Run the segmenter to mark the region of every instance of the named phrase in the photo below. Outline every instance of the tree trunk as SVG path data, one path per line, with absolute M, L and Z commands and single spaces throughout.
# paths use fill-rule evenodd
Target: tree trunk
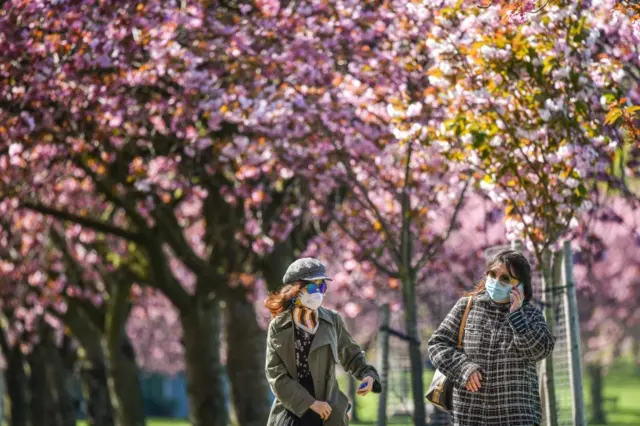
M 242 294 L 226 300 L 226 313 L 227 369 L 230 381 L 236 415 L 240 426 L 264 426 L 267 422 L 271 406 L 270 389 L 264 373 L 266 345 L 266 333 L 258 324 L 254 307 Z
M 87 406 L 87 422 L 88 426 L 114 426 L 113 412 L 108 388 L 107 369 L 105 363 L 94 359 L 85 359 L 81 364 L 80 369 L 84 395 Z
M 351 412 L 351 421 L 355 423 L 359 422 L 359 419 L 356 401 L 357 388 L 357 384 L 355 378 L 351 375 L 349 375 L 348 380 L 348 398 L 352 405 Z
M 46 365 L 47 361 L 41 344 L 37 344 L 33 348 L 31 352 L 28 356 L 30 370 L 29 381 L 29 406 L 27 412 L 30 412 L 30 424 L 33 426 L 52 426 L 52 422 L 49 421 L 48 411 L 49 401 L 47 390 Z
M 553 335 L 556 321 L 555 314 L 556 304 L 554 292 L 549 291 L 559 285 L 554 282 L 551 252 L 547 250 L 543 254 L 542 264 L 543 280 L 543 287 L 542 300 L 545 305 L 544 312 L 544 316 L 549 330 Z M 545 406 L 546 420 L 547 426 L 558 426 L 557 405 L 553 354 L 541 361 L 544 369 L 544 383 L 543 381 L 545 400 L 543 403 Z
M 418 330 L 417 305 L 415 291 L 415 278 L 409 273 L 405 273 L 403 279 L 403 300 L 405 315 L 405 325 L 407 334 L 413 341 L 409 343 L 409 352 L 411 371 L 411 379 L 414 410 L 414 425 L 418 425 L 423 426 L 426 422 L 426 416 L 424 399 L 423 394 L 424 390 L 423 381 L 423 366 L 420 348 L 420 336 Z
M 187 391 L 189 399 L 189 415 L 192 426 L 227 426 L 228 420 L 228 413 L 226 396 L 224 390 L 223 374 L 220 357 L 221 326 L 219 300 L 210 300 L 204 295 L 195 295 L 192 300 L 192 306 L 180 312 L 183 329 L 187 383 Z
M 63 347 L 58 349 L 54 340 L 53 331 L 50 327 L 45 326 L 43 331 L 42 350 L 42 354 L 46 360 L 44 369 L 47 391 L 47 420 L 51 425 L 58 426 L 75 426 L 76 422 L 76 411 L 74 405 L 71 391 L 70 372 L 62 357 L 62 351 L 68 348 Z
M 110 367 L 108 370 L 108 380 L 111 396 L 112 406 L 118 405 L 118 409 L 116 410 L 117 426 L 145 426 L 146 422 L 144 408 L 144 402 L 138 373 L 138 369 L 133 348 L 126 334 L 123 334 L 119 349 L 115 354 L 110 352 L 109 359 Z
M 114 426 L 113 412 L 109 392 L 105 356 L 102 341 L 102 325 L 93 323 L 81 308 L 70 302 L 66 313 L 62 319 L 69 328 L 84 350 L 80 352 L 80 372 L 84 397 L 87 404 L 87 425 L 92 426 Z
M 115 283 L 111 288 L 111 298 L 108 304 L 105 325 L 105 333 L 107 352 L 109 361 L 108 380 L 112 406 L 114 411 L 117 426 L 145 426 L 144 406 L 134 351 L 125 332 L 125 324 L 129 314 L 128 297 L 129 299 L 130 286 L 123 283 Z
M 599 364 L 588 364 L 588 370 L 591 380 L 590 388 L 591 396 L 592 416 L 591 423 L 600 424 L 607 424 L 604 408 L 603 393 L 603 367 Z
M 4 373 L 7 387 L 7 391 L 10 401 L 10 411 L 11 413 L 9 426 L 27 426 L 29 409 L 28 408 L 28 387 L 27 375 L 25 369 L 25 359 L 19 347 L 14 347 L 3 350 L 7 365 L 7 368 Z
M 633 341 L 633 345 L 632 354 L 634 354 L 634 360 L 635 364 L 636 374 L 640 376 L 640 338 L 634 338 Z

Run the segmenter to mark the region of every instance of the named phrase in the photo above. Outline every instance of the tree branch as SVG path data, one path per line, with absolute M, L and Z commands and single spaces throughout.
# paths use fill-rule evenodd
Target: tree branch
M 364 251 L 363 257 L 374 264 L 376 268 L 390 277 L 397 277 L 399 273 L 396 273 L 384 266 L 374 257 L 369 253 L 373 250 Z M 350 237 L 354 242 L 359 240 L 353 233 L 348 230 L 347 226 L 338 219 L 332 209 L 329 213 L 333 221 L 337 223 L 341 230 Z
M 380 224 L 387 237 L 385 240 L 392 256 L 396 262 L 400 263 L 401 259 L 401 255 L 396 247 L 393 243 L 394 239 L 389 225 L 369 196 L 366 189 L 357 178 L 351 166 L 348 157 L 347 161 L 341 160 L 341 161 L 348 173 L 351 183 L 356 186 L 361 193 L 365 203 L 372 212 Z M 340 149 L 331 134 L 327 134 L 333 145 L 336 152 L 348 155 Z M 325 134 L 330 131 L 323 123 L 322 125 L 325 130 Z
M 75 214 L 46 206 L 35 202 L 25 201 L 20 204 L 23 208 L 41 213 L 65 221 L 73 222 L 94 230 L 100 232 L 120 237 L 127 240 L 140 243 L 144 242 L 144 238 L 141 234 L 126 230 L 113 225 L 89 218 L 79 216 Z
M 415 270 L 419 270 L 424 266 L 425 262 L 438 252 L 444 244 L 449 238 L 454 229 L 457 222 L 457 218 L 464 204 L 466 193 L 470 184 L 470 180 L 467 180 L 456 205 L 446 233 L 445 233 L 444 237 L 439 237 L 431 246 L 431 248 L 425 251 L 414 267 Z

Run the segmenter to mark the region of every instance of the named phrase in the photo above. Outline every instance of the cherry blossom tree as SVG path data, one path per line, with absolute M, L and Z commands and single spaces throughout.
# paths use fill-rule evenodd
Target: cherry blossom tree
M 127 315 L 117 318 L 117 310 L 126 306 L 132 277 L 125 267 L 115 268 L 105 259 L 112 259 L 120 253 L 115 247 L 110 247 L 109 255 L 100 257 L 96 232 L 84 232 L 80 226 L 74 226 L 64 232 L 56 222 L 25 209 L 9 210 L 6 201 L 1 206 L 9 219 L 2 222 L 6 236 L 3 240 L 3 280 L 12 283 L 13 291 L 5 295 L 2 300 L 5 313 L 10 313 L 15 309 L 14 320 L 6 329 L 11 337 L 9 341 L 23 352 L 37 351 L 28 357 L 36 359 L 48 351 L 51 360 L 51 332 L 59 334 L 65 332 L 62 342 L 70 341 L 67 332 L 77 338 L 81 346 L 82 376 L 86 391 L 90 425 L 112 425 L 110 393 L 116 408 L 118 424 L 145 424 L 135 357 L 124 331 Z M 59 348 L 69 354 L 75 352 L 68 344 Z M 107 386 L 107 377 L 115 387 L 109 393 Z M 47 338 L 41 341 L 38 330 L 42 330 Z M 46 411 L 34 409 L 30 411 L 45 415 Z M 73 420 L 76 414 L 71 406 L 66 412 L 70 410 Z M 60 370 L 51 362 L 55 375 Z M 7 354 L 11 347 L 3 349 Z M 23 336 L 16 340 L 15 334 Z M 33 258 L 33 253 L 38 253 L 37 258 Z M 118 293 L 122 288 L 124 295 Z
M 242 424 L 263 424 L 269 407 L 268 390 L 262 374 L 264 353 L 246 350 L 262 339 L 248 295 L 253 287 L 235 286 L 231 276 L 244 273 L 292 232 L 304 211 L 296 206 L 309 190 L 305 165 L 329 148 L 328 135 L 318 141 L 311 138 L 321 120 L 344 120 L 354 109 L 350 102 L 327 115 L 332 96 L 323 94 L 328 87 L 339 95 L 349 61 L 371 61 L 367 51 L 372 37 L 385 35 L 383 27 L 370 31 L 368 26 L 377 20 L 375 8 L 352 1 L 333 6 L 311 3 L 292 3 L 289 8 L 244 5 L 238 8 L 217 2 L 145 2 L 137 4 L 90 2 L 79 4 L 65 2 L 29 7 L 16 1 L 2 16 L 3 89 L 0 102 L 5 146 L 2 150 L 3 193 L 19 201 L 21 206 L 130 241 L 144 251 L 153 276 L 149 281 L 167 296 L 179 311 L 183 330 L 193 423 L 212 425 L 226 423 L 217 355 L 219 326 L 216 311 L 222 298 L 229 313 L 246 315 L 247 322 L 227 321 L 228 359 L 242 364 L 232 370 L 254 375 L 258 380 L 246 380 L 240 375 L 231 375 L 237 402 L 252 401 L 240 412 Z M 174 257 L 197 278 L 194 288 L 186 288 L 169 265 Z M 291 36 L 298 31 L 312 35 L 306 41 Z M 23 31 L 31 23 L 40 30 Z
M 428 135 L 452 158 L 458 158 L 474 170 L 476 179 L 492 198 L 506 207 L 508 239 L 524 237 L 549 281 L 551 273 L 544 255 L 574 226 L 581 207 L 588 196 L 585 180 L 594 174 L 605 172 L 616 147 L 621 146 L 623 138 L 616 132 L 606 131 L 605 120 L 609 96 L 619 97 L 624 91 L 635 90 L 625 70 L 627 64 L 637 64 L 637 39 L 629 21 L 618 16 L 617 29 L 606 26 L 607 10 L 604 2 L 573 2 L 551 1 L 542 13 L 528 15 L 526 20 L 502 21 L 500 5 L 474 8 L 459 5 L 454 2 L 440 2 L 430 34 L 422 40 L 432 62 L 420 64 L 429 72 L 429 83 L 434 91 L 422 101 L 447 112 L 443 125 Z M 417 128 L 429 122 L 424 116 L 411 117 L 406 113 L 400 116 L 396 126 L 401 129 Z M 616 32 L 627 50 L 618 52 L 603 31 Z M 405 102 L 400 111 L 410 111 Z

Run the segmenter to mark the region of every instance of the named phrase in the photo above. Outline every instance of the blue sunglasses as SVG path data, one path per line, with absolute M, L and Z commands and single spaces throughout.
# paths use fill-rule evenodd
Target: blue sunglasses
M 308 294 L 320 293 L 325 294 L 327 289 L 326 281 L 321 279 L 321 280 L 308 281 L 305 283 L 307 283 L 305 287 Z

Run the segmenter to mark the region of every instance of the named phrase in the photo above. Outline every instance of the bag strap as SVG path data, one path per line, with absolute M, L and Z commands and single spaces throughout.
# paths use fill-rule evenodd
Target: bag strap
M 467 303 L 461 322 L 459 330 L 458 339 L 458 349 L 461 350 L 463 346 L 463 340 L 464 330 L 466 326 L 467 319 L 472 305 L 473 297 L 470 296 Z

